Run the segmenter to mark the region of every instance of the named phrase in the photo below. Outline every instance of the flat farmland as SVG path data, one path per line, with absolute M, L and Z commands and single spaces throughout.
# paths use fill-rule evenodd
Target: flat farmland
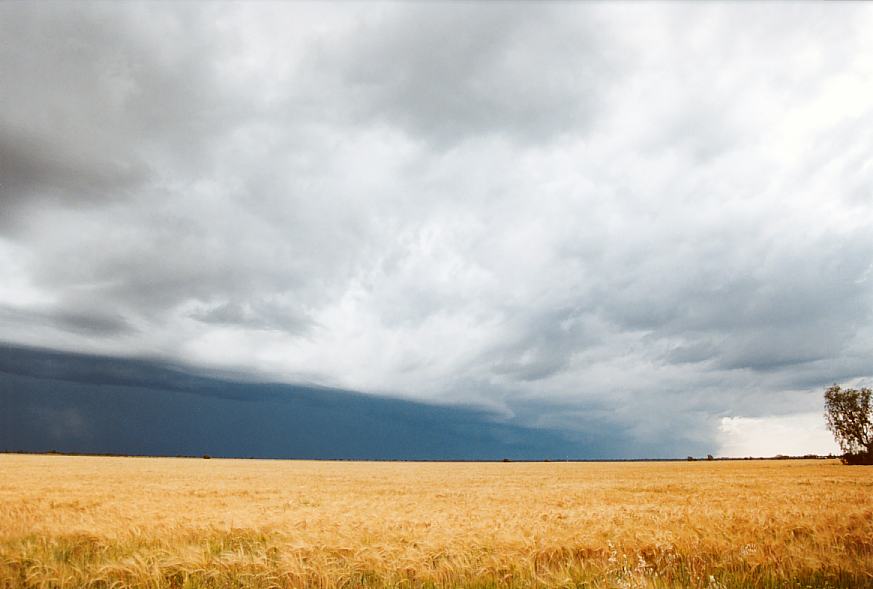
M 837 461 L 764 461 L 641 463 L 403 463 L 45 456 L 0 454 L 0 587 L 534 587 L 873 587 L 873 468 L 841 466 Z

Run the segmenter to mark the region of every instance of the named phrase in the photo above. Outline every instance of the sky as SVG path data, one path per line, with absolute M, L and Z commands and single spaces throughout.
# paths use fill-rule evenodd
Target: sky
M 824 386 L 873 383 L 873 6 L 858 3 L 336 3 L 0 3 L 0 341 L 34 348 L 157 361 L 273 382 L 315 385 L 433 404 L 477 408 L 512 426 L 614 441 L 617 454 L 627 457 L 682 456 L 685 447 L 722 455 L 763 455 L 837 451 L 821 417 Z

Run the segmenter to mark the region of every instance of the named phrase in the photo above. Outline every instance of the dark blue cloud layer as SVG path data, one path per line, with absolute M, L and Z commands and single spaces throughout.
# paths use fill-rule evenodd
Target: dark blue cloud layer
M 448 407 L 318 387 L 251 382 L 189 373 L 178 367 L 150 361 L 81 355 L 18 347 L 0 346 L 0 403 L 2 418 L 0 450 L 163 455 L 192 455 L 209 454 L 214 456 L 331 459 L 535 459 L 561 457 L 603 457 L 605 448 L 594 444 L 584 448 L 553 430 L 528 428 L 501 423 L 488 413 L 474 408 Z

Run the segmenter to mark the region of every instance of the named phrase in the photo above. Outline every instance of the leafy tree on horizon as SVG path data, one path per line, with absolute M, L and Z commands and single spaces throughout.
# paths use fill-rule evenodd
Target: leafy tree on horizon
M 873 404 L 871 400 L 873 393 L 870 388 L 844 389 L 835 384 L 826 389 L 824 396 L 825 400 L 825 416 L 828 428 L 832 433 L 844 454 L 843 461 L 850 464 L 873 464 Z

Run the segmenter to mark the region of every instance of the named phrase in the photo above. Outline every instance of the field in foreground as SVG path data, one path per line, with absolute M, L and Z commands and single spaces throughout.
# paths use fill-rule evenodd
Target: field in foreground
M 430 587 L 519 587 L 538 586 L 633 587 L 873 587 L 873 468 L 840 466 L 836 461 L 699 462 L 691 463 L 370 463 L 0 455 L 0 587 Z

